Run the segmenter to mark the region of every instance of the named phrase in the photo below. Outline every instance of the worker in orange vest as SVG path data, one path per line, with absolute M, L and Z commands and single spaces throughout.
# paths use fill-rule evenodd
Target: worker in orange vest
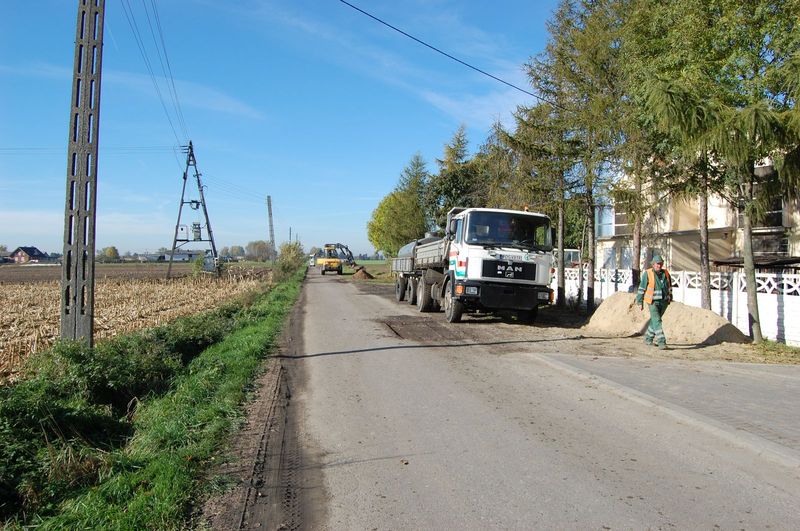
M 659 255 L 654 255 L 652 261 L 652 267 L 646 270 L 641 279 L 636 298 L 636 302 L 642 310 L 645 301 L 648 305 L 650 316 L 650 321 L 644 337 L 645 344 L 650 345 L 654 344 L 660 349 L 666 349 L 666 338 L 663 331 L 662 317 L 672 299 L 672 293 L 671 278 L 669 272 L 663 268 L 663 258 Z

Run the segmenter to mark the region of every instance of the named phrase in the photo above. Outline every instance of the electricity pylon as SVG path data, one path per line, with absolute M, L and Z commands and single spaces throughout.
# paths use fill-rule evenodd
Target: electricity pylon
M 191 242 L 209 242 L 211 246 L 211 261 L 204 263 L 204 270 L 219 272 L 218 257 L 208 214 L 201 181 L 201 175 L 197 169 L 196 159 L 194 154 L 192 141 L 185 148 L 187 155 L 186 164 L 183 174 L 183 184 L 172 248 L 170 252 L 169 264 L 166 278 L 170 278 L 174 255 L 176 250 L 186 243 Z M 200 222 L 193 222 L 191 229 L 191 239 L 188 227 L 181 224 L 182 208 L 187 204 L 193 211 L 202 208 L 205 221 L 205 227 L 208 237 L 203 237 L 203 227 Z M 187 182 L 190 168 L 192 168 L 196 183 L 200 200 L 185 200 Z

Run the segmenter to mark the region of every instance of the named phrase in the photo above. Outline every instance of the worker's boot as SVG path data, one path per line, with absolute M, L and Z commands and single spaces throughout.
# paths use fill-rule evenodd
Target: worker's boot
M 666 350 L 667 348 L 666 344 L 664 343 L 659 343 L 657 346 L 658 349 L 661 350 Z

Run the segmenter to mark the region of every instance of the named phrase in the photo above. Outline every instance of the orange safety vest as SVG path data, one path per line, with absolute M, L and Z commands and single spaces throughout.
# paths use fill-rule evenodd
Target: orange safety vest
M 655 290 L 655 273 L 652 267 L 646 270 L 648 280 L 647 287 L 644 293 L 643 300 L 649 304 L 652 304 Z M 667 288 L 667 302 L 671 302 L 671 278 L 668 270 L 661 268 L 665 275 L 665 280 Z

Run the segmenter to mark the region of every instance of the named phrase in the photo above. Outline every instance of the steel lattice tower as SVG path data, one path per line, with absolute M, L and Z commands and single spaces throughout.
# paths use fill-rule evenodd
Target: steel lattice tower
M 183 174 L 183 182 L 182 191 L 172 247 L 170 254 L 167 278 L 170 278 L 174 255 L 176 250 L 184 244 L 192 241 L 209 242 L 211 246 L 213 265 L 211 266 L 219 274 L 219 269 L 217 261 L 218 257 L 212 230 L 204 196 L 203 187 L 197 165 L 192 143 L 191 140 L 185 149 L 187 154 L 186 165 Z M 199 209 L 201 206 L 204 215 L 206 232 L 208 233 L 208 238 L 202 238 L 202 228 L 199 223 L 192 227 L 193 238 L 189 239 L 187 230 L 184 238 L 179 238 L 181 224 L 182 208 L 187 204 L 193 209 Z M 190 169 L 192 167 L 196 182 L 200 200 L 185 200 L 187 182 Z M 211 268 L 203 268 L 208 270 Z
M 95 237 L 96 207 L 101 75 L 105 0 L 78 0 L 72 93 L 70 111 L 64 233 L 61 291 L 61 337 L 68 339 L 85 339 L 91 347 L 93 340 Z

